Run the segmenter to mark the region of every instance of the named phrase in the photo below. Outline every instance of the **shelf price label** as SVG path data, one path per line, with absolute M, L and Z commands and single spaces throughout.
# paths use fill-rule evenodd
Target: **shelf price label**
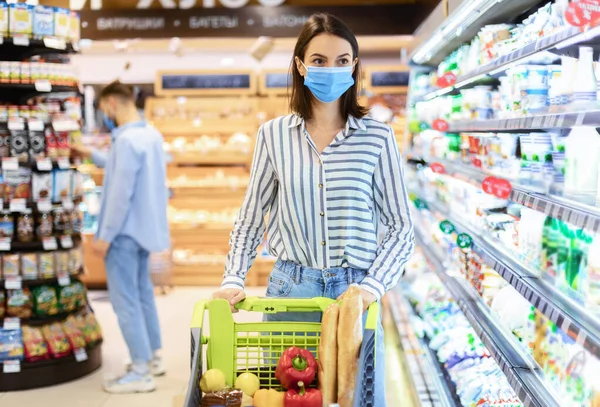
M 5 361 L 3 364 L 3 373 L 8 374 L 15 373 L 19 373 L 21 370 L 20 361 L 16 360 L 11 360 L 13 361 Z
M 19 318 L 5 318 L 4 320 L 3 329 L 6 330 L 17 330 L 21 328 L 21 322 Z
M 51 92 L 52 90 L 52 85 L 50 81 L 48 80 L 36 80 L 34 84 L 35 88 L 36 91 L 41 92 Z
M 19 276 L 13 276 L 9 277 L 5 277 L 5 289 L 10 290 L 18 290 L 22 288 L 22 278 Z
M 440 229 L 444 234 L 448 235 L 452 234 L 455 230 L 455 226 L 449 221 L 447 220 L 443 220 L 445 221 L 440 222 L 439 227 Z
M 69 199 L 66 199 L 62 201 L 62 205 L 65 210 L 69 211 L 74 209 L 74 205 L 73 201 Z
M 62 273 L 58 275 L 58 282 L 59 286 L 69 286 L 71 283 L 71 279 L 69 274 L 67 273 Z
M 0 251 L 10 251 L 11 249 L 11 238 L 0 238 Z
M 494 189 L 493 188 L 494 183 L 495 185 L 496 178 L 491 176 L 485 178 L 482 182 L 482 188 L 486 194 L 493 194 Z
M 56 49 L 61 50 L 66 50 L 67 46 L 66 40 L 54 37 L 45 37 L 43 41 L 45 46 L 48 48 Z
M 17 46 L 19 46 L 28 47 L 30 44 L 30 40 L 28 35 L 18 34 L 17 35 L 13 35 L 13 44 Z
M 462 249 L 467 249 L 471 248 L 473 241 L 471 236 L 465 233 L 460 233 L 457 237 L 456 242 L 457 246 Z
M 73 247 L 73 241 L 71 236 L 69 235 L 65 235 L 60 237 L 61 247 L 65 249 L 69 249 Z
M 47 237 L 42 239 L 42 241 L 43 249 L 47 251 L 53 251 L 58 249 L 57 241 L 55 237 Z
M 570 2 L 565 13 L 565 18 L 568 23 L 573 26 L 578 27 L 583 29 L 586 26 L 594 26 L 600 19 L 600 2 L 597 0 L 580 0 L 579 2 Z
M 69 169 L 71 165 L 70 161 L 68 157 L 59 157 L 57 161 L 58 167 L 61 169 Z
M 78 348 L 74 350 L 74 355 L 77 362 L 83 362 L 88 360 L 88 356 L 85 348 Z
M 512 191 L 512 187 L 511 183 L 507 180 L 503 179 L 496 179 L 496 181 L 493 185 L 493 194 L 497 197 L 501 199 L 508 199 Z
M 5 170 L 18 170 L 19 166 L 19 165 L 18 161 L 16 157 L 5 157 L 3 158 L 2 159 L 2 169 Z
M 52 203 L 50 199 L 46 198 L 43 198 L 38 200 L 37 204 L 37 208 L 39 212 L 50 212 L 52 209 Z
M 46 157 L 47 158 L 40 158 L 36 159 L 36 165 L 38 170 L 41 171 L 51 171 L 53 167 L 51 159 Z
M 446 172 L 444 165 L 438 162 L 435 162 L 430 165 L 431 170 L 435 173 L 440 174 L 445 174 Z
M 12 199 L 9 204 L 9 208 L 11 212 L 24 212 L 27 206 L 26 200 L 24 199 Z
M 447 121 L 443 119 L 437 119 L 433 121 L 432 126 L 433 129 L 442 132 L 447 132 L 449 129 L 449 125 Z
M 457 81 L 457 77 L 455 73 L 449 71 L 437 79 L 437 84 L 440 88 L 444 88 L 455 85 Z

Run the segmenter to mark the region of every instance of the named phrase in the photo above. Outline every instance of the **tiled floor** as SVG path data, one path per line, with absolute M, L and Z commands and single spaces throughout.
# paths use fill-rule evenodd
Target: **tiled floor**
M 189 325 L 194 303 L 210 295 L 213 289 L 193 288 L 178 288 L 169 294 L 157 298 L 157 302 L 163 330 L 164 349 L 163 354 L 168 371 L 166 376 L 158 379 L 158 391 L 148 394 L 118 396 L 104 393 L 101 388 L 102 381 L 107 377 L 122 372 L 124 363 L 127 358 L 127 352 L 118 328 L 116 318 L 109 303 L 103 293 L 91 293 L 93 306 L 104 332 L 103 356 L 103 366 L 98 372 L 79 380 L 59 386 L 29 391 L 0 394 L 0 407 L 34 406 L 55 407 L 172 407 L 174 400 L 185 392 L 189 375 Z M 249 290 L 249 295 L 261 295 L 265 290 Z M 392 397 L 404 392 L 396 390 L 389 393 Z M 398 399 L 389 405 L 397 406 L 401 405 Z

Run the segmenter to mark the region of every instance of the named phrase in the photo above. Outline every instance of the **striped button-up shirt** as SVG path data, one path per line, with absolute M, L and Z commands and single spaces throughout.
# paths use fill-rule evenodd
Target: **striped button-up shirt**
M 222 288 L 243 288 L 246 275 L 256 256 L 256 250 L 263 238 L 265 230 L 265 216 L 269 217 L 267 240 L 269 253 L 279 258 L 312 268 L 349 267 L 369 271 L 360 286 L 379 298 L 399 283 L 404 266 L 414 250 L 413 230 L 404 180 L 400 153 L 392 130 L 389 126 L 369 118 L 359 119 L 350 116 L 344 129 L 320 154 L 308 133 L 303 119 L 296 115 L 289 115 L 269 121 L 261 127 L 258 133 L 248 189 L 230 240 L 230 248 Z M 387 229 L 383 239 L 379 240 L 379 228 L 382 223 Z

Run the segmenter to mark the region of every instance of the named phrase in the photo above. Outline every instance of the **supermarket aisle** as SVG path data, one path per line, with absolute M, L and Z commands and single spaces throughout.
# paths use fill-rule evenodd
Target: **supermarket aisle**
M 163 329 L 164 345 L 163 355 L 168 371 L 166 376 L 158 379 L 158 391 L 150 394 L 130 395 L 108 395 L 101 390 L 101 383 L 107 375 L 121 371 L 127 355 L 117 324 L 116 318 L 104 293 L 92 292 L 90 296 L 97 317 L 103 328 L 104 338 L 103 350 L 104 362 L 101 370 L 83 379 L 59 386 L 23 392 L 0 394 L 0 407 L 6 407 L 38 405 L 49 407 L 171 407 L 175 399 L 184 394 L 189 376 L 189 324 L 194 302 L 211 294 L 212 289 L 194 288 L 177 288 L 173 293 L 156 298 Z M 398 390 L 398 384 L 396 380 L 393 385 L 396 391 L 390 391 L 390 405 L 398 405 L 404 400 L 398 400 L 399 395 L 408 393 Z M 264 295 L 264 289 L 248 289 L 249 295 Z M 389 378 L 398 377 L 396 373 L 390 372 Z

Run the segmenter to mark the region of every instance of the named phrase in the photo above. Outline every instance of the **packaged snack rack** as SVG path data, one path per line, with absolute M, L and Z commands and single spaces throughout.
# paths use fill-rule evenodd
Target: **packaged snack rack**
M 321 324 L 309 322 L 262 322 L 236 323 L 227 300 L 218 299 L 209 301 L 200 301 L 195 306 L 191 327 L 191 373 L 184 407 L 198 407 L 203 397 L 198 385 L 204 368 L 217 368 L 224 372 L 228 386 L 233 384 L 240 373 L 249 372 L 256 374 L 260 378 L 261 388 L 281 388 L 274 376 L 275 368 L 282 352 L 292 346 L 308 349 L 316 355 L 320 337 Z M 374 380 L 376 328 L 379 315 L 379 304 L 374 303 L 368 311 L 360 357 L 354 407 L 371 407 L 375 405 Z M 325 298 L 303 299 L 284 299 L 251 297 L 238 304 L 237 309 L 245 311 L 272 314 L 287 312 L 322 312 L 335 301 Z M 205 311 L 208 311 L 208 324 L 204 325 Z M 210 336 L 206 335 L 208 329 Z

